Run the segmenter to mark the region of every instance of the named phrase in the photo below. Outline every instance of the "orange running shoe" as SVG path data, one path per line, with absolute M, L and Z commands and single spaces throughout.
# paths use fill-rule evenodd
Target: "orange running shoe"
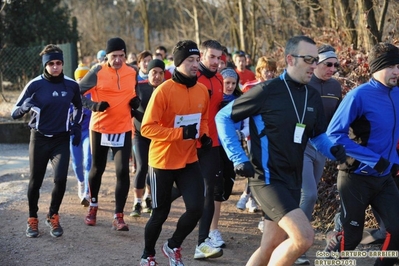
M 114 220 L 112 224 L 112 229 L 119 231 L 129 231 L 129 227 L 128 226 L 124 221 L 123 217 L 123 213 L 116 213 L 114 219 Z
M 85 221 L 86 225 L 93 226 L 95 226 L 96 222 L 96 216 L 98 208 L 97 206 L 90 206 L 89 209 L 88 213 L 85 218 Z

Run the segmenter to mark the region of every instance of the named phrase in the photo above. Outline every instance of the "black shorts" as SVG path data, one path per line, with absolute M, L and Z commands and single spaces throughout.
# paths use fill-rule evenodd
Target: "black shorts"
M 255 199 L 261 207 L 265 214 L 265 219 L 274 221 L 279 222 L 281 218 L 291 211 L 298 208 L 300 203 L 301 189 L 288 189 L 286 184 L 282 182 L 277 181 L 273 180 L 269 186 L 265 184 L 264 180 L 257 179 L 253 178 L 249 178 L 249 184 L 251 192 Z

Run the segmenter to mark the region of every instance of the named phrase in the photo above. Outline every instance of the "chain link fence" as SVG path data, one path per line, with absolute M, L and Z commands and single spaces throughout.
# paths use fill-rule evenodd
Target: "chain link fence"
M 22 90 L 29 81 L 43 72 L 43 68 L 39 54 L 45 46 L 32 46 L 30 47 L 7 47 L 0 50 L 0 81 L 1 92 L 3 89 L 12 90 Z M 77 66 L 77 49 L 75 43 L 68 43 L 64 44 L 57 44 L 63 50 L 64 62 L 64 66 L 63 70 L 64 74 L 72 78 L 73 78 L 73 73 Z

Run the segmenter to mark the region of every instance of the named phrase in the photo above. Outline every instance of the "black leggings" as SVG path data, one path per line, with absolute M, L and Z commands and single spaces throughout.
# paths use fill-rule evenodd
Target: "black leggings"
M 136 133 L 133 140 L 134 146 L 133 144 L 134 153 L 136 161 L 136 173 L 134 181 L 134 188 L 139 189 L 143 189 L 145 188 L 146 178 L 148 174 L 148 156 L 149 148 L 151 140 L 142 136 L 136 132 Z
M 341 170 L 337 180 L 337 186 L 341 200 L 341 218 L 344 236 L 340 251 L 347 250 L 354 250 L 361 240 L 364 226 L 366 208 L 370 205 L 380 216 L 386 227 L 387 236 L 382 247 L 383 250 L 399 250 L 399 194 L 398 189 L 391 175 L 381 177 L 365 176 L 353 174 L 342 174 Z M 392 265 L 396 262 L 396 258 L 386 258 L 377 258 L 375 265 Z
M 124 208 L 128 194 L 130 185 L 129 166 L 129 162 L 131 151 L 131 138 L 132 132 L 130 131 L 125 133 L 125 141 L 123 147 L 111 147 L 113 153 L 115 166 L 116 176 L 117 181 L 115 191 L 115 213 L 123 213 Z M 100 188 L 103 174 L 105 170 L 107 161 L 108 153 L 110 147 L 106 146 L 101 146 L 101 133 L 100 133 L 91 130 L 90 135 L 92 154 L 92 166 L 89 175 L 90 198 L 92 203 L 98 203 L 98 195 Z
M 204 205 L 204 182 L 201 173 L 199 163 L 195 163 L 187 164 L 185 168 L 173 170 L 167 170 L 154 168 L 150 167 L 149 176 L 152 199 L 152 204 L 153 208 L 151 216 L 146 225 L 144 234 L 145 242 L 145 249 L 142 257 L 155 256 L 155 246 L 160 234 L 162 230 L 162 226 L 168 217 L 171 206 L 171 197 L 172 189 L 174 182 L 182 194 L 186 210 L 179 219 L 174 233 L 172 237 L 168 239 L 168 244 L 170 248 L 176 248 L 180 247 L 186 237 L 192 232 L 201 216 Z
M 209 150 L 198 149 L 198 156 L 202 175 L 204 179 L 206 192 L 205 197 L 204 208 L 202 216 L 199 222 L 199 228 L 198 245 L 204 242 L 208 237 L 214 213 L 214 199 L 215 199 L 214 195 L 216 178 L 220 171 L 220 162 L 219 147 L 213 147 Z M 172 195 L 172 201 L 182 195 L 177 188 L 173 186 Z
M 32 129 L 30 136 L 29 152 L 30 170 L 30 180 L 27 194 L 29 205 L 29 217 L 33 217 L 37 218 L 38 206 L 38 202 L 40 195 L 40 191 L 47 167 L 48 162 L 50 159 L 54 174 L 54 187 L 52 191 L 50 206 L 49 211 L 49 215 L 58 214 L 59 209 L 65 192 L 66 186 L 70 155 L 69 142 L 70 137 L 69 132 L 63 133 L 53 137 L 47 137 Z

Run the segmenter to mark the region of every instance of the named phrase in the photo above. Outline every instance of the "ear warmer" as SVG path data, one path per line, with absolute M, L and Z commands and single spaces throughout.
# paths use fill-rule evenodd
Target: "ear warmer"
M 47 53 L 42 55 L 42 63 L 44 68 L 48 62 L 54 60 L 59 60 L 63 62 L 64 62 L 63 57 L 63 53 L 56 53 L 52 52 L 54 53 Z

